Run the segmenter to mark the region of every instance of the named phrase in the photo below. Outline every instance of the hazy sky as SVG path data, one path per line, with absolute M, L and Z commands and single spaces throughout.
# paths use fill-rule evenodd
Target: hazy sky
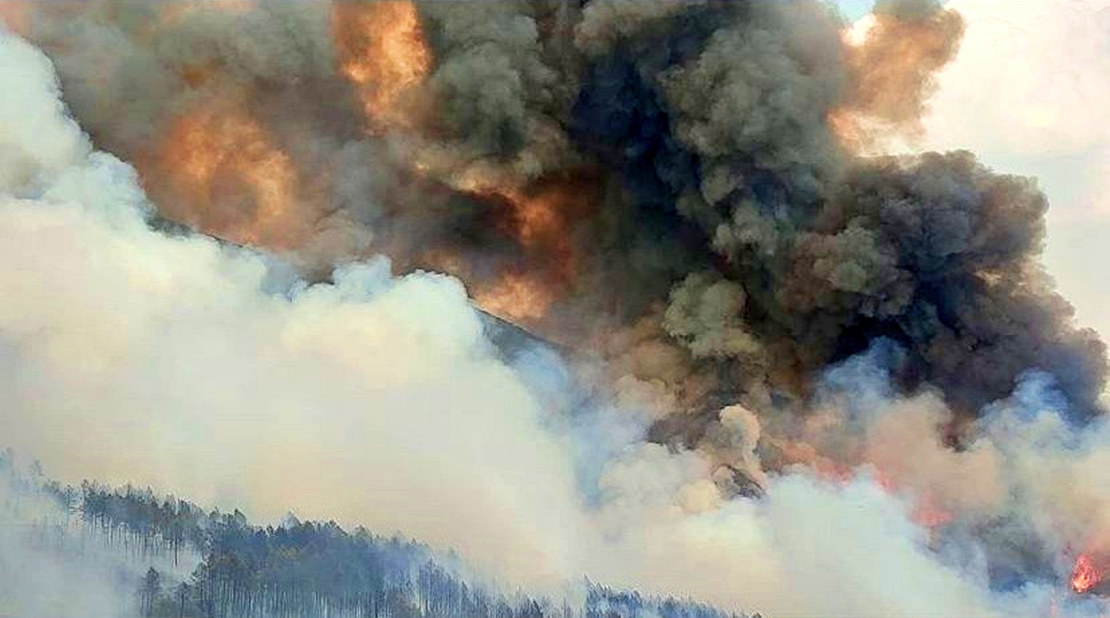
M 1110 259 L 1110 201 L 1105 195 L 1110 186 L 1110 57 L 1110 0 L 951 0 L 947 3 L 965 16 L 967 28 L 958 58 L 940 74 L 939 90 L 932 100 L 930 116 L 925 119 L 926 137 L 922 147 L 933 149 L 968 148 L 996 170 L 1037 177 L 1051 201 L 1048 244 L 1045 260 L 1062 293 L 1076 306 L 1079 323 L 1098 329 L 1105 339 L 1110 340 L 1110 279 L 1104 266 Z M 851 20 L 867 15 L 873 0 L 840 0 L 836 3 Z

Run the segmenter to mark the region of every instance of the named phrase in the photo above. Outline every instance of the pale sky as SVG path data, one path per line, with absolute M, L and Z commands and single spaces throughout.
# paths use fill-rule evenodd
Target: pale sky
M 834 4 L 836 4 L 842 13 L 848 18 L 852 20 L 858 19 L 868 13 L 874 3 L 874 0 L 835 0 Z
M 1050 200 L 1048 248 L 1044 259 L 1061 292 L 1076 306 L 1079 323 L 1097 329 L 1110 342 L 1110 276 L 1104 266 L 1110 257 L 1110 129 L 1110 0 L 950 0 L 947 4 L 963 14 L 967 27 L 958 58 L 939 75 L 939 90 L 931 100 L 931 111 L 925 119 L 926 136 L 922 148 L 941 150 L 963 148 L 975 152 L 988 165 L 1001 172 L 1036 176 Z M 864 16 L 871 8 L 872 0 L 840 0 L 836 3 L 850 20 Z

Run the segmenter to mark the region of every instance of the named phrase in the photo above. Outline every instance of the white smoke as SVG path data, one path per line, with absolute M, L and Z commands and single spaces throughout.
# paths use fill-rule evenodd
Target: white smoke
M 83 528 L 74 514 L 65 510 L 58 501 L 43 492 L 38 479 L 18 468 L 14 470 L 7 467 L 13 463 L 0 452 L 0 616 L 28 617 L 49 616 L 84 616 L 108 618 L 137 618 L 140 614 L 136 594 L 146 563 L 140 567 L 138 561 L 117 546 L 112 546 L 102 531 Z M 196 562 L 189 555 L 176 567 L 168 556 L 150 557 L 150 563 L 163 573 L 174 574 L 175 581 L 181 580 Z
M 147 208 L 132 168 L 108 155 L 90 150 L 84 136 L 63 114 L 49 61 L 25 43 L 5 34 L 0 62 L 0 87 L 26 96 L 4 100 L 0 144 L 22 162 L 19 175 L 7 174 L 0 203 L 0 242 L 6 263 L 0 281 L 7 300 L 0 312 L 5 413 L 0 419 L 3 440 L 42 459 L 49 469 L 71 482 L 84 477 L 152 485 L 220 505 L 247 504 L 258 517 L 278 517 L 291 507 L 304 517 L 332 518 L 386 532 L 400 530 L 431 543 L 456 547 L 481 567 L 565 577 L 572 545 L 548 545 L 550 539 L 573 538 L 578 521 L 572 475 L 561 443 L 538 426 L 540 410 L 519 379 L 495 358 L 459 281 L 430 273 L 391 279 L 387 261 L 351 265 L 337 273 L 334 284 L 307 286 L 285 277 L 281 267 L 250 251 L 225 247 L 206 237 L 169 237 L 151 230 L 143 219 Z M 39 128 L 25 130 L 26 108 Z M 49 140 L 40 153 L 36 139 Z
M 385 260 L 347 265 L 327 284 L 305 285 L 272 258 L 195 235 L 169 236 L 147 226 L 145 197 L 130 166 L 93 148 L 63 110 L 50 62 L 18 37 L 0 33 L 0 92 L 19 93 L 0 100 L 0 293 L 0 440 L 42 460 L 49 471 L 70 482 L 89 477 L 112 483 L 133 482 L 219 506 L 246 506 L 252 516 L 275 519 L 287 512 L 408 535 L 440 547 L 453 547 L 476 568 L 513 584 L 543 590 L 584 575 L 610 585 L 694 598 L 732 608 L 796 616 L 1036 616 L 1045 611 L 1054 591 L 1030 587 L 1003 596 L 989 591 L 982 563 L 933 551 L 927 531 L 913 521 L 911 494 L 883 490 L 865 458 L 857 475 L 843 483 L 799 471 L 768 479 L 764 499 L 728 498 L 711 481 L 715 466 L 703 454 L 643 443 L 633 412 L 596 410 L 590 422 L 554 422 L 533 379 L 498 360 L 459 281 L 426 272 L 394 279 Z M 883 420 L 906 414 L 926 426 L 945 412 L 934 399 L 894 401 L 879 387 L 863 402 L 829 403 L 842 413 L 866 405 L 857 438 L 880 458 L 887 440 L 923 440 L 913 452 L 940 459 L 940 473 L 960 474 L 1012 448 L 1031 457 L 1060 459 L 1059 466 L 1086 465 L 1032 437 L 983 435 L 996 442 L 981 455 L 948 454 L 933 433 L 905 435 L 883 430 Z M 908 489 L 941 490 L 945 480 L 900 474 Z M 998 502 L 965 505 L 959 495 L 942 494 L 958 509 L 999 510 Z M 760 432 L 741 414 L 732 413 L 750 441 Z M 1092 600 L 1060 611 L 1091 612 Z M 1077 486 L 1104 497 L 1107 485 Z
M 0 517 L 0 616 L 97 616 L 116 618 L 138 617 L 137 605 L 132 603 L 139 578 L 131 580 L 136 586 L 129 587 L 117 577 L 118 571 L 107 568 L 105 559 L 113 556 L 97 552 L 80 553 L 51 546 L 50 531 L 31 531 L 36 522 L 13 521 Z M 5 497 L 0 487 L 0 501 Z

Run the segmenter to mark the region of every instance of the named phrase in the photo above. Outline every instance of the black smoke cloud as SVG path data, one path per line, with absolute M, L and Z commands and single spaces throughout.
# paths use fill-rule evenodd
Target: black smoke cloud
M 909 349 L 910 361 L 904 370 L 907 389 L 926 382 L 942 389 L 952 406 L 971 412 L 1011 391 L 1021 373 L 1037 368 L 1057 376 L 1078 417 L 1096 415 L 1106 373 L 1104 348 L 1093 332 L 1074 328 L 1070 306 L 1055 293 L 1038 263 L 1044 240 L 1045 199 L 1031 180 L 992 173 L 966 152 L 897 159 L 855 157 L 838 138 L 829 117 L 858 96 L 856 87 L 874 88 L 878 78 L 864 78 L 846 56 L 833 17 L 820 5 L 801 3 L 712 3 L 675 5 L 595 2 L 586 8 L 576 41 L 589 57 L 574 115 L 576 136 L 621 176 L 631 209 L 647 228 L 681 230 L 690 242 L 681 256 L 687 260 L 678 270 L 697 270 L 671 291 L 668 329 L 699 363 L 739 364 L 733 385 L 764 369 L 768 387 L 780 390 L 829 363 L 859 352 L 877 337 L 890 337 Z M 876 8 L 881 20 L 903 19 L 932 35 L 922 37 L 935 49 L 929 60 L 951 54 L 960 33 L 959 18 L 932 2 L 889 2 Z M 923 105 L 900 88 L 899 110 Z M 917 84 L 927 94 L 927 74 Z

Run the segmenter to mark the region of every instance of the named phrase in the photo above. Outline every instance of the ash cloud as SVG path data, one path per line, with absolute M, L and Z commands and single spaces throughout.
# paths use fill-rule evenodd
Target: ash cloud
M 151 484 L 216 503 L 241 501 L 274 518 L 287 510 L 405 533 L 438 546 L 457 548 L 479 567 L 540 588 L 584 573 L 605 582 L 786 614 L 1015 615 L 1047 608 L 1077 546 L 1101 550 L 1104 522 L 1074 523 L 1102 503 L 1099 485 L 1060 490 L 1045 474 L 1081 475 L 1098 463 L 1106 364 L 1104 344 L 1080 327 L 1039 264 L 1047 202 L 1032 180 L 995 173 L 964 151 L 897 158 L 861 156 L 858 129 L 912 132 L 938 70 L 958 49 L 960 19 L 933 1 L 880 2 L 868 39 L 846 42 L 845 23 L 818 2 L 594 2 L 584 3 L 247 3 L 242 5 L 105 3 L 32 7 L 21 29 L 51 60 L 6 34 L 2 77 L 19 96 L 0 101 L 4 244 L 10 252 L 0 282 L 15 300 L 0 310 L 5 357 L 22 368 L 0 381 L 14 403 L 0 430 L 63 474 Z M 570 365 L 498 357 L 466 295 L 487 308 L 528 309 L 519 319 L 537 333 L 563 345 Z M 173 227 L 172 222 L 262 250 L 238 247 Z M 1063 611 L 1086 616 L 1099 601 L 1066 602 Z M 64 112 L 51 62 L 76 121 Z M 80 443 L 48 430 L 69 424 Z M 843 534 L 813 538 L 830 525 Z
M 992 173 L 967 153 L 929 154 L 914 158 L 861 158 L 850 153 L 829 116 L 844 110 L 871 114 L 856 98 L 871 87 L 860 78 L 859 48 L 844 48 L 832 17 L 820 6 L 801 3 L 739 4 L 676 7 L 683 19 L 644 19 L 642 33 L 630 31 L 627 23 L 603 36 L 589 20 L 580 25 L 588 40 L 610 41 L 587 71 L 576 117 L 602 156 L 620 167 L 636 216 L 666 218 L 672 228 L 694 227 L 692 253 L 735 286 L 746 300 L 703 328 L 703 336 L 683 330 L 679 339 L 697 359 L 705 343 L 726 328 L 748 333 L 766 351 L 764 385 L 773 390 L 799 392 L 798 383 L 826 364 L 859 351 L 877 336 L 893 337 L 910 350 L 911 382 L 924 381 L 942 389 L 950 404 L 969 413 L 1013 390 L 1020 373 L 1036 368 L 1057 375 L 1077 417 L 1097 416 L 1106 372 L 1104 347 L 1093 332 L 1074 327 L 1071 308 L 1054 291 L 1037 262 L 1043 247 L 1045 199 L 1031 180 Z M 921 51 L 913 40 L 881 57 L 911 65 L 897 74 L 917 84 L 897 106 L 911 111 L 874 113 L 879 117 L 916 117 L 931 85 L 927 75 L 953 54 L 960 33 L 959 18 L 933 2 L 880 4 L 875 20 L 921 31 L 936 49 Z M 750 344 L 734 355 L 741 369 L 728 380 L 734 384 L 753 377 Z M 680 315 L 688 303 L 687 280 L 672 292 L 670 315 Z M 862 45 L 884 46 L 882 26 Z M 891 75 L 892 68 L 878 66 L 875 75 Z

